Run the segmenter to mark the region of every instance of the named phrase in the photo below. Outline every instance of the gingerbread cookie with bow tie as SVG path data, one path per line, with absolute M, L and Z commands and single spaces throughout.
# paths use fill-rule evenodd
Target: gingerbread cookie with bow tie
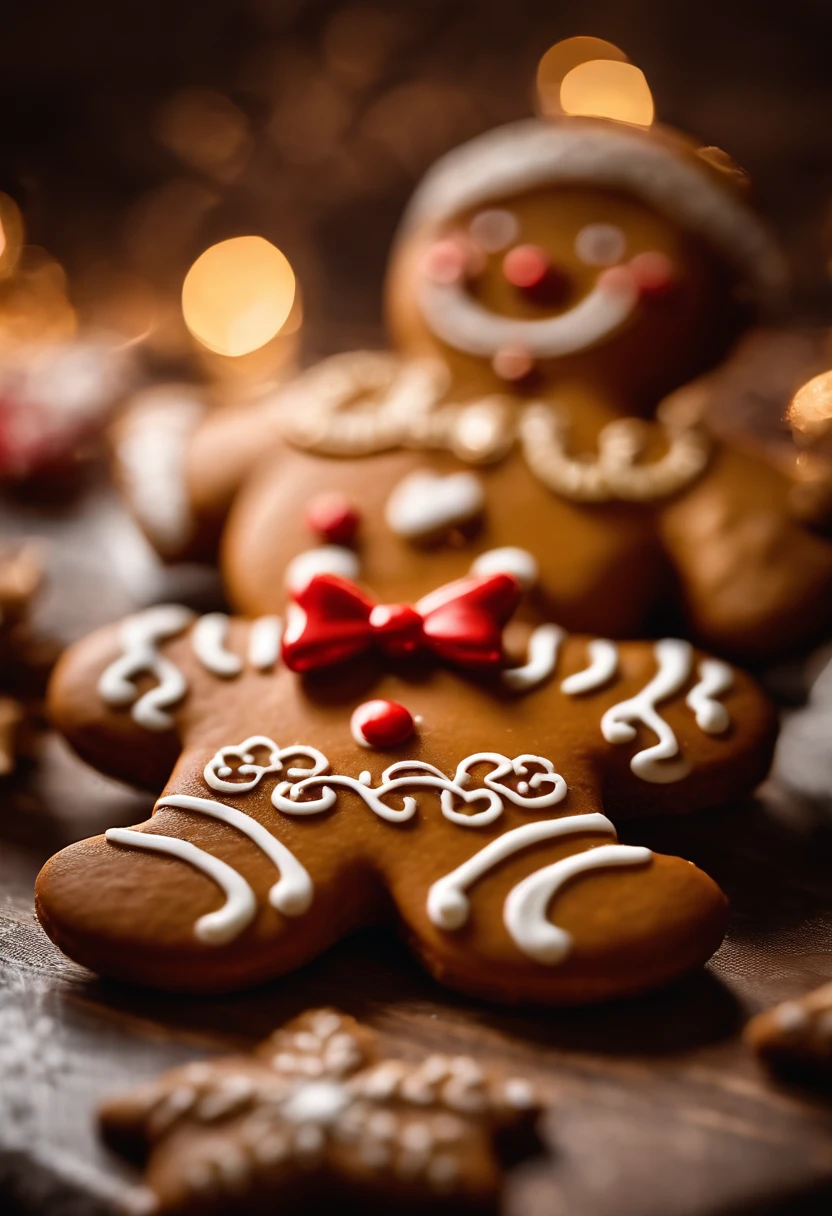
M 125 1156 L 146 1158 L 145 1178 L 159 1214 L 233 1211 L 237 1216 L 269 1210 L 302 1214 L 360 1205 L 362 1213 L 423 1212 L 486 1216 L 500 1210 L 505 1138 L 510 1132 L 514 1154 L 536 1148 L 535 1125 L 541 1102 L 526 1078 L 499 1075 L 468 1056 L 431 1055 L 418 1063 L 380 1056 L 371 1031 L 333 1009 L 315 1009 L 293 1019 L 259 1046 L 254 1054 L 190 1063 L 104 1104 L 99 1115 L 106 1139 Z
M 225 522 L 220 553 L 233 606 L 250 616 L 283 610 L 285 581 L 324 571 L 367 581 L 387 599 L 409 601 L 474 569 L 504 569 L 530 580 L 530 617 L 616 637 L 637 636 L 660 607 L 672 611 L 703 644 L 754 662 L 787 650 L 827 628 L 832 618 L 832 544 L 824 531 L 832 510 L 832 478 L 827 467 L 806 494 L 807 464 L 718 437 L 705 416 L 706 387 L 694 380 L 719 362 L 758 304 L 776 297 L 784 279 L 780 259 L 749 200 L 747 179 L 726 155 L 664 128 L 568 117 L 522 122 L 487 133 L 446 156 L 429 173 L 412 200 L 391 257 L 386 295 L 394 352 L 346 352 L 310 368 L 280 393 L 245 410 L 219 410 L 197 427 L 183 451 L 181 473 L 192 512 L 189 538 L 177 552 L 209 552 Z
M 774 734 L 773 709 L 749 676 L 677 639 L 624 643 L 568 633 L 552 623 L 509 633 L 522 588 L 514 576 L 499 573 L 458 580 L 410 604 L 384 604 L 366 589 L 331 575 L 315 575 L 296 590 L 285 624 L 272 615 L 250 620 L 162 605 L 95 633 L 63 655 L 50 689 L 53 718 L 79 753 L 104 773 L 164 790 L 149 821 L 74 845 L 52 858 L 37 880 L 36 908 L 47 934 L 72 958 L 108 976 L 172 990 L 206 992 L 241 989 L 291 972 L 361 925 L 397 926 L 432 973 L 444 983 L 497 1000 L 554 1004 L 617 997 L 655 987 L 704 962 L 722 940 L 727 902 L 714 882 L 689 862 L 618 841 L 613 821 L 626 816 L 679 813 L 743 798 L 766 773 Z

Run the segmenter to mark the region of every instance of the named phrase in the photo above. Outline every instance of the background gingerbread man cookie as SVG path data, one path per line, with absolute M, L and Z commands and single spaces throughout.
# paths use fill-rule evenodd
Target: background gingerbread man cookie
M 832 594 L 832 546 L 822 534 L 823 511 L 808 519 L 795 494 L 799 467 L 718 438 L 702 417 L 705 392 L 689 382 L 720 360 L 758 302 L 771 300 L 783 284 L 780 261 L 748 200 L 748 180 L 727 157 L 675 133 L 601 120 L 526 121 L 488 133 L 445 157 L 427 176 L 404 219 L 388 274 L 388 313 L 397 353 L 357 352 L 337 356 L 309 370 L 270 403 L 215 414 L 197 429 L 188 447 L 185 478 L 195 514 L 193 544 L 204 552 L 232 503 L 221 556 L 234 606 L 250 615 L 282 608 L 286 566 L 303 556 L 306 568 L 363 577 L 391 599 L 415 599 L 435 582 L 460 577 L 478 560 L 513 562 L 503 550 L 521 548 L 536 576 L 532 614 L 619 637 L 642 631 L 658 607 L 671 608 L 705 644 L 756 660 L 797 645 L 827 625 Z M 320 497 L 336 490 L 356 522 L 351 532 L 322 521 Z
M 317 576 L 297 592 L 281 642 L 281 623 L 272 616 L 250 621 L 162 606 L 92 635 L 63 656 L 50 693 L 53 717 L 82 756 L 108 774 L 164 790 L 150 821 L 69 847 L 46 864 L 37 884 L 37 913 L 51 938 L 78 962 L 121 979 L 182 991 L 217 991 L 246 987 L 294 970 L 361 924 L 396 924 L 431 971 L 445 983 L 498 1000 L 552 1003 L 609 998 L 653 988 L 704 962 L 723 937 L 728 905 L 713 881 L 686 861 L 618 843 L 612 818 L 653 813 L 679 813 L 740 798 L 764 776 L 774 731 L 772 708 L 748 676 L 676 639 L 620 644 L 539 626 L 514 662 L 503 657 L 502 630 L 521 594 L 515 578 L 500 574 L 467 579 L 436 590 L 412 606 L 378 604 L 369 593 L 333 576 Z

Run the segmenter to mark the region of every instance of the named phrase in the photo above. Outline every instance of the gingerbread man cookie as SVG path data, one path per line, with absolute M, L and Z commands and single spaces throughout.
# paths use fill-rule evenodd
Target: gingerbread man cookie
M 775 1071 L 829 1083 L 832 1079 L 832 983 L 827 983 L 797 999 L 786 1001 L 754 1017 L 746 1027 L 745 1039 L 762 1061 Z
M 616 637 L 638 635 L 659 606 L 672 609 L 705 645 L 755 661 L 797 645 L 829 625 L 832 598 L 832 546 L 822 527 L 832 508 L 832 477 L 808 514 L 799 492 L 803 467 L 719 437 L 704 416 L 705 388 L 690 381 L 720 360 L 758 302 L 775 297 L 782 283 L 782 265 L 747 197 L 747 179 L 727 157 L 663 128 L 644 130 L 612 121 L 564 118 L 517 123 L 483 135 L 439 161 L 415 194 L 391 257 L 386 299 L 395 352 L 348 352 L 314 366 L 271 400 L 244 410 L 219 410 L 196 429 L 188 445 L 183 476 L 193 511 L 190 539 L 179 552 L 207 552 L 230 508 L 221 559 L 234 606 L 250 616 L 283 610 L 287 568 L 360 576 L 391 600 L 412 600 L 483 561 L 492 570 L 522 550 L 523 571 L 535 573 L 528 608 L 534 618 Z M 356 523 L 343 539 L 321 513 L 321 497 L 336 491 Z
M 163 605 L 93 634 L 63 655 L 50 689 L 53 718 L 83 758 L 113 776 L 164 790 L 150 821 L 71 846 L 50 860 L 37 880 L 36 909 L 47 934 L 72 958 L 108 976 L 173 990 L 207 992 L 243 988 L 292 971 L 362 924 L 396 924 L 435 977 L 450 985 L 498 1000 L 550 1003 L 604 999 L 658 986 L 705 961 L 722 939 L 728 905 L 714 882 L 690 863 L 617 842 L 614 818 L 717 806 L 745 795 L 767 771 L 774 731 L 773 710 L 749 676 L 677 639 L 627 643 L 570 635 L 551 623 L 535 628 L 512 660 L 504 651 L 504 629 L 522 593 L 518 579 L 502 573 L 470 577 L 435 590 L 413 605 L 380 603 L 367 590 L 330 575 L 315 575 L 296 590 L 285 625 L 273 615 L 247 620 Z
M 497 1213 L 503 1181 L 500 1140 L 509 1131 L 518 1148 L 535 1148 L 534 1124 L 540 1109 L 533 1087 L 524 1078 L 499 1076 L 481 1067 L 472 1057 L 432 1055 L 417 1064 L 396 1058 L 379 1058 L 372 1033 L 352 1018 L 327 1008 L 308 1011 L 272 1035 L 251 1055 L 189 1064 L 104 1105 L 99 1116 L 106 1139 L 126 1156 L 146 1158 L 146 1180 L 160 1213 L 233 1211 L 239 1215 L 267 1210 L 301 1214 L 359 1203 L 362 1213 L 429 1210 L 441 1213 Z

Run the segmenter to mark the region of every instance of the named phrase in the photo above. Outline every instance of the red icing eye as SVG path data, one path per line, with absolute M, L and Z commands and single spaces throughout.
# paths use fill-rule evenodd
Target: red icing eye
M 414 730 L 414 720 L 408 709 L 401 704 L 393 701 L 378 699 L 362 703 L 352 714 L 350 726 L 353 737 L 362 746 L 372 748 L 385 748 L 395 746 L 402 743 L 410 737 Z
M 360 514 L 350 501 L 337 491 L 316 496 L 307 507 L 306 522 L 310 529 L 328 543 L 339 545 L 349 545 L 354 539 L 360 523 Z
M 646 251 L 634 256 L 628 266 L 643 298 L 660 299 L 667 295 L 677 283 L 674 266 L 669 257 L 659 251 Z
M 551 259 L 544 249 L 534 245 L 518 245 L 506 253 L 502 263 L 503 273 L 508 282 L 522 290 L 538 287 L 546 280 L 552 269 Z

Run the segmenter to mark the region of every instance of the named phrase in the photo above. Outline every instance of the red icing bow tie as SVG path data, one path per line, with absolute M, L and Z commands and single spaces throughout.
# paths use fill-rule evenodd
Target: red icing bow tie
M 521 592 L 517 579 L 507 574 L 464 578 L 447 584 L 422 599 L 415 605 L 379 605 L 353 583 L 331 574 L 317 575 L 294 596 L 295 604 L 290 605 L 282 652 L 287 667 L 301 673 L 341 662 L 375 646 L 394 658 L 409 655 L 424 647 L 452 664 L 468 667 L 497 666 L 502 660 L 502 629 L 516 608 Z

